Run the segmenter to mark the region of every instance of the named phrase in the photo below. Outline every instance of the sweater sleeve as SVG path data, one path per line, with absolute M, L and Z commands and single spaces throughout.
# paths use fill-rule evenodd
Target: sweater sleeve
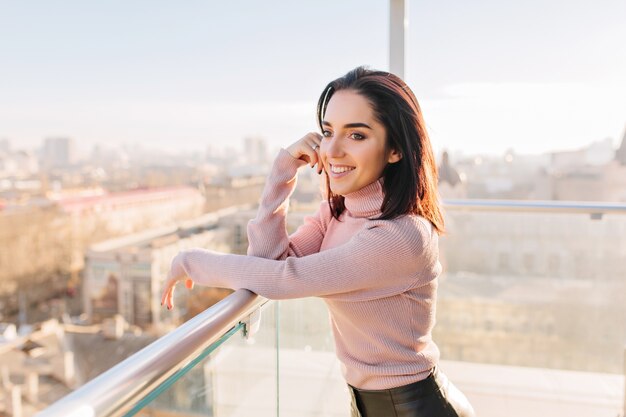
M 393 220 L 374 221 L 343 245 L 304 257 L 288 257 L 284 260 L 274 260 L 241 255 L 224 254 L 202 249 L 194 249 L 182 252 L 174 259 L 172 267 L 176 274 L 187 276 L 198 284 L 236 289 L 246 288 L 268 299 L 285 299 L 312 296 L 334 296 L 345 297 L 353 301 L 386 297 L 404 292 L 413 287 L 425 284 L 438 276 L 440 270 L 437 251 L 436 235 L 421 221 L 414 216 L 404 216 Z
M 303 225 L 292 235 L 288 236 L 286 228 L 286 219 L 289 198 L 295 189 L 298 168 L 306 164 L 306 162 L 294 158 L 282 148 L 275 161 L 265 186 L 256 218 L 249 222 L 247 228 L 249 245 L 247 255 L 270 259 L 284 259 L 290 256 L 302 257 L 317 252 L 320 248 L 330 216 L 330 212 L 327 202 L 322 202 L 318 211 L 312 216 L 306 217 Z

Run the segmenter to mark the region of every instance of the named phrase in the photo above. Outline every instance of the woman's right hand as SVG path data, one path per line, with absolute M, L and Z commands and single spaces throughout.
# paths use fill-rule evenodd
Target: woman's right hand
M 167 307 L 170 311 L 174 306 L 173 301 L 174 293 L 174 289 L 177 283 L 184 281 L 187 289 L 191 290 L 195 283 L 187 276 L 183 267 L 183 259 L 186 254 L 183 250 L 173 258 L 170 269 L 167 275 L 167 277 L 163 285 L 163 290 L 161 298 L 161 305 Z
M 319 156 L 319 149 L 322 139 L 322 135 L 316 132 L 310 132 L 302 138 L 291 145 L 286 149 L 294 158 L 306 161 L 312 168 L 316 165 L 318 174 L 320 174 L 323 169 Z

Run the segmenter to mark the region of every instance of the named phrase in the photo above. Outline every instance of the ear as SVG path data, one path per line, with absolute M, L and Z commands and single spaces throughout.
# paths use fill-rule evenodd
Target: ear
M 388 156 L 388 163 L 395 163 L 401 160 L 402 158 L 402 154 L 396 150 L 395 149 L 391 149 Z

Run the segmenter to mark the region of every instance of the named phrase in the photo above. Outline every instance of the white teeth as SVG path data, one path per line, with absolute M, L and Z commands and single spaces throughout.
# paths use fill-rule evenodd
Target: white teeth
M 331 170 L 333 173 L 337 173 L 337 174 L 346 172 L 355 169 L 354 167 L 341 167 L 331 166 Z

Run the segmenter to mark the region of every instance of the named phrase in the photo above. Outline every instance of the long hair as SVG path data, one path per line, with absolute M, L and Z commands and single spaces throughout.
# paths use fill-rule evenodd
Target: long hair
M 392 219 L 405 214 L 416 214 L 428 219 L 440 234 L 444 232 L 444 221 L 438 198 L 437 185 L 438 176 L 436 163 L 419 104 L 413 93 L 403 80 L 391 73 L 370 69 L 360 66 L 328 84 L 319 98 L 317 108 L 317 118 L 320 130 L 324 130 L 322 123 L 328 103 L 336 92 L 342 90 L 351 90 L 367 99 L 372 107 L 375 118 L 385 127 L 387 139 L 386 147 L 400 153 L 402 157 L 398 162 L 387 164 L 383 172 L 383 186 L 384 196 L 379 219 Z M 332 194 L 327 177 L 326 186 L 328 200 L 333 217 L 338 218 L 345 209 L 344 196 Z

